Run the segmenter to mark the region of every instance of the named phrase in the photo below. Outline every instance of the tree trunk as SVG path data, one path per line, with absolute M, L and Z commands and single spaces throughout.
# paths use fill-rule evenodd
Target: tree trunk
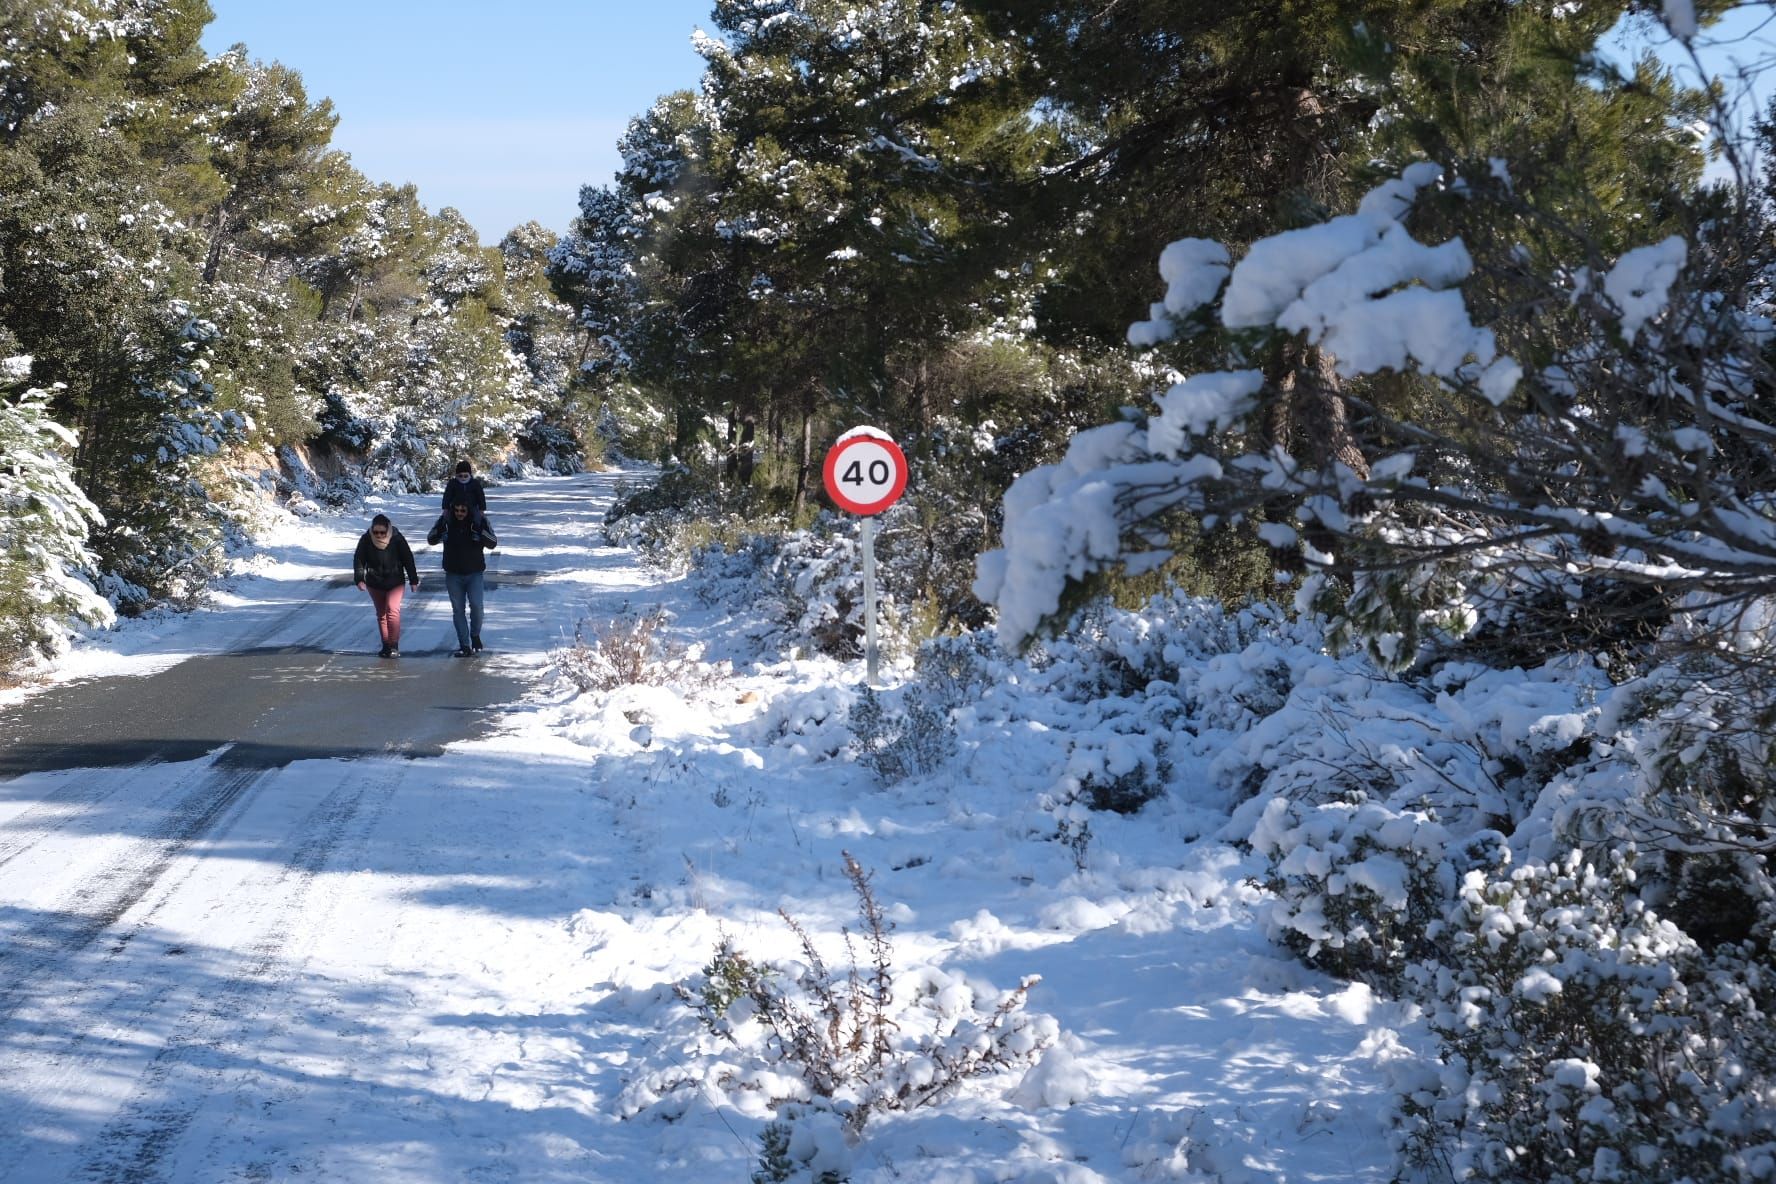
M 674 415 L 674 438 L 673 451 L 679 461 L 688 465 L 693 457 L 697 435 L 701 424 L 701 414 L 699 408 L 685 395 L 680 394 L 675 400 Z
M 1342 380 L 1336 375 L 1331 357 L 1311 346 L 1302 348 L 1290 343 L 1274 354 L 1267 376 L 1278 393 L 1264 419 L 1267 443 L 1282 447 L 1310 468 L 1323 468 L 1335 461 L 1344 464 L 1361 479 L 1369 478 L 1369 464 L 1350 426 L 1347 405 L 1342 395 Z
M 914 371 L 912 394 L 915 418 L 921 438 L 929 435 L 933 417 L 931 404 L 930 387 L 927 356 L 922 353 Z
M 791 523 L 799 524 L 806 500 L 810 475 L 812 470 L 813 412 L 814 402 L 811 389 L 804 396 L 802 431 L 792 509 Z
M 225 200 L 217 210 L 215 217 L 215 227 L 211 235 L 202 276 L 203 284 L 208 285 L 214 283 L 219 272 L 219 265 L 228 230 L 227 204 Z
M 1370 475 L 1369 465 L 1350 425 L 1347 403 L 1342 394 L 1342 381 L 1334 371 L 1332 359 L 1321 350 L 1290 342 L 1277 349 L 1266 372 L 1278 392 L 1265 417 L 1266 442 L 1285 449 L 1309 470 L 1325 470 L 1340 463 L 1365 481 Z M 1330 573 L 1339 578 L 1349 578 L 1350 570 L 1338 552 L 1338 539 L 1320 523 L 1305 525 L 1301 536 L 1312 548 L 1335 557 Z M 1360 511 L 1366 507 L 1356 504 L 1344 506 L 1347 511 Z

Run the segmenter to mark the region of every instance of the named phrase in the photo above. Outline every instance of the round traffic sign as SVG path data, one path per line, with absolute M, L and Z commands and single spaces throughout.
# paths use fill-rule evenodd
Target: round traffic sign
M 900 448 L 891 438 L 867 429 L 857 429 L 842 437 L 826 455 L 823 470 L 825 488 L 835 503 L 851 513 L 867 516 L 883 512 L 904 493 L 908 477 L 907 461 Z

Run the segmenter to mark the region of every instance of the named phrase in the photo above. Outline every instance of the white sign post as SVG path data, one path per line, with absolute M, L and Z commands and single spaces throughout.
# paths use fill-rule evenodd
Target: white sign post
M 863 517 L 861 538 L 865 617 L 866 685 L 873 686 L 878 682 L 877 605 L 874 546 L 875 516 L 890 507 L 904 492 L 908 475 L 906 459 L 897 444 L 884 433 L 869 427 L 860 427 L 843 434 L 827 454 L 823 466 L 824 485 L 829 496 L 840 508 Z

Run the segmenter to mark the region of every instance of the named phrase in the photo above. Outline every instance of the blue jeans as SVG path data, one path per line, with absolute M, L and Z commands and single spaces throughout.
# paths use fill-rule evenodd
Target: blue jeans
M 461 649 L 468 649 L 481 633 L 484 603 L 484 572 L 460 573 L 445 572 L 445 585 L 451 603 L 455 628 Z

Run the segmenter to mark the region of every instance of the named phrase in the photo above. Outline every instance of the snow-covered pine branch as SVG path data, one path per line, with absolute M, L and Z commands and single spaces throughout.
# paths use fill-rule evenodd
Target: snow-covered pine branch
M 1311 570 L 1296 604 L 1329 609 L 1388 666 L 1409 665 L 1428 631 L 1459 632 L 1536 594 L 1579 600 L 1587 581 L 1648 586 L 1663 600 L 1749 605 L 1776 582 L 1776 510 L 1770 460 L 1776 433 L 1761 350 L 1771 323 L 1747 309 L 1747 281 L 1729 227 L 1686 239 L 1670 235 L 1593 269 L 1538 267 L 1526 249 L 1478 267 L 1459 236 L 1434 246 L 1416 240 L 1407 223 L 1425 195 L 1441 190 L 1447 207 L 1514 210 L 1519 199 L 1495 177 L 1469 182 L 1422 163 L 1370 191 L 1353 214 L 1257 241 L 1238 262 L 1205 240 L 1174 242 L 1160 262 L 1168 294 L 1129 335 L 1136 344 L 1159 344 L 1182 326 L 1216 328 L 1234 367 L 1185 377 L 1159 396 L 1146 419 L 1081 432 L 1062 461 L 1024 474 L 1006 495 L 1003 547 L 980 558 L 976 592 L 999 607 L 1002 637 L 1017 644 L 1059 610 L 1069 585 L 1153 551 L 1158 516 L 1185 509 L 1209 527 L 1251 519 L 1287 565 Z M 1279 344 L 1320 354 L 1318 398 L 1337 402 L 1342 422 L 1361 423 L 1366 451 L 1296 456 L 1267 434 L 1265 417 L 1290 396 L 1272 373 L 1248 363 Z M 1385 373 L 1413 383 L 1410 401 L 1366 380 Z M 1493 324 L 1475 324 L 1468 289 L 1481 291 Z M 1345 596 L 1325 598 L 1334 573 Z M 1528 368 L 1513 355 L 1553 359 Z

